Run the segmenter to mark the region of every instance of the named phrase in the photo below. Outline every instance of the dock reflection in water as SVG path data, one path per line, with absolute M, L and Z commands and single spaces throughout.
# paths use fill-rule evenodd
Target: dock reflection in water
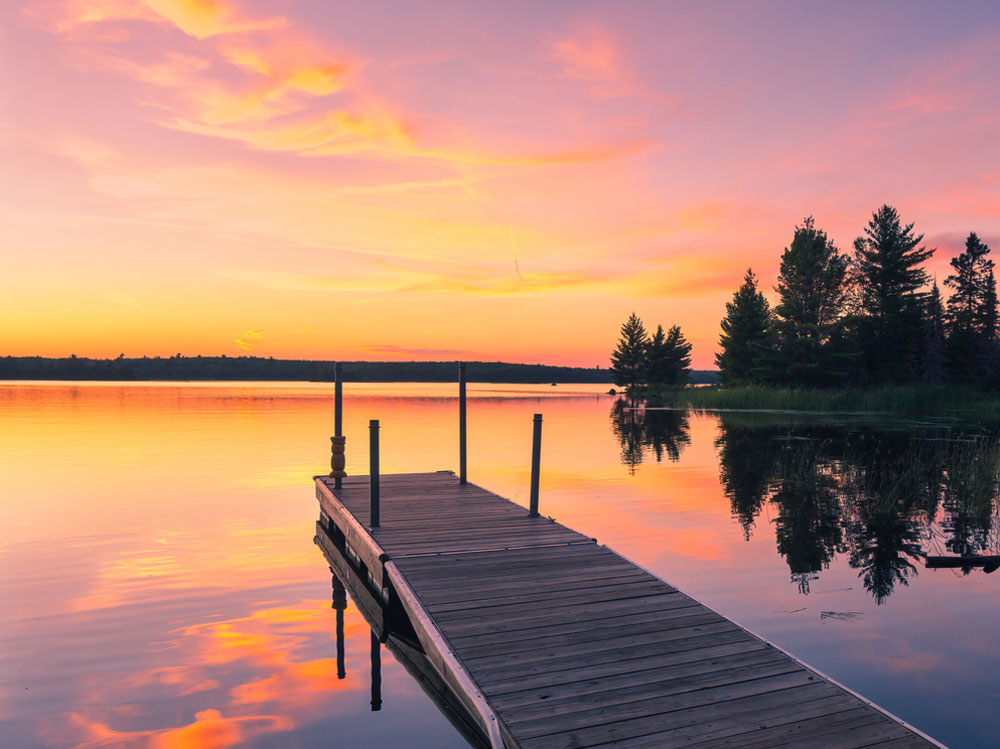
M 371 629 L 371 666 L 370 671 L 372 712 L 382 710 L 381 677 L 381 647 L 385 643 L 397 662 L 401 664 L 459 733 L 471 746 L 485 749 L 488 744 L 479 727 L 463 706 L 461 701 L 442 679 L 425 654 L 405 612 L 384 597 L 384 589 L 374 585 L 370 575 L 345 543 L 343 538 L 332 539 L 320 520 L 316 525 L 315 543 L 321 549 L 330 569 L 332 589 L 332 607 L 337 610 L 337 664 L 339 678 L 344 678 L 344 658 L 343 611 L 347 604 L 347 592 Z

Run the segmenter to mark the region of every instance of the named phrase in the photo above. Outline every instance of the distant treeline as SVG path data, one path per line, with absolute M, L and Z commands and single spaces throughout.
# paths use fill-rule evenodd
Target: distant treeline
M 73 356 L 66 358 L 26 357 L 0 357 L 0 380 L 72 380 L 259 381 L 333 381 L 334 361 L 290 360 L 247 356 L 189 357 L 178 355 L 166 358 L 158 357 L 95 359 Z M 517 383 L 612 383 L 611 375 L 607 369 L 551 366 L 496 362 L 467 362 L 467 379 L 472 382 Z M 458 362 L 386 362 L 344 361 L 343 372 L 344 381 L 363 382 L 448 382 L 457 380 Z M 717 382 L 716 372 L 693 372 L 693 382 Z

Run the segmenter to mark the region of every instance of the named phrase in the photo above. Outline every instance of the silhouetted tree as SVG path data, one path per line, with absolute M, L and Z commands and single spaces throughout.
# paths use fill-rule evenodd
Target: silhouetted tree
M 673 373 L 669 353 L 666 346 L 666 335 L 663 329 L 662 325 L 658 325 L 656 331 L 650 339 L 646 349 L 646 382 L 651 385 L 675 384 L 669 382 Z
M 995 341 L 998 333 L 998 316 L 1000 312 L 998 308 L 997 285 L 992 261 L 991 260 L 984 282 L 984 291 L 981 310 L 981 331 L 985 339 L 989 341 Z
M 613 405 L 611 414 L 612 430 L 619 442 L 621 450 L 621 462 L 628 467 L 630 474 L 635 472 L 636 467 L 643 461 L 643 432 L 642 423 L 636 408 L 630 408 L 624 399 L 618 398 Z
M 997 331 L 997 313 L 996 286 L 993 261 L 986 257 L 991 249 L 979 240 L 975 233 L 970 233 L 966 241 L 965 251 L 950 260 L 954 272 L 944 281 L 953 291 L 947 305 L 948 348 L 951 367 L 955 376 L 964 380 L 984 378 Z
M 859 504 L 860 511 L 857 519 L 849 523 L 847 528 L 850 548 L 849 563 L 852 568 L 859 569 L 862 583 L 880 606 L 891 595 L 896 584 L 907 585 L 909 577 L 918 574 L 914 563 L 921 555 L 918 527 L 912 518 L 895 507 L 879 508 L 877 501 L 870 500 Z
M 768 449 L 775 430 L 739 424 L 732 416 L 720 413 L 720 431 L 715 443 L 719 457 L 719 475 L 724 491 L 730 502 L 732 514 L 742 526 L 745 539 L 749 540 L 755 521 L 767 499 L 771 480 L 768 461 Z
M 753 382 L 759 378 L 759 368 L 771 321 L 770 306 L 763 294 L 758 290 L 757 280 L 752 271 L 748 268 L 742 286 L 734 293 L 732 301 L 726 303 L 726 315 L 721 324 L 722 332 L 719 343 L 721 351 L 714 356 L 724 385 Z
M 917 366 L 922 337 L 924 297 L 920 290 L 928 281 L 926 272 L 920 267 L 935 251 L 919 247 L 924 235 L 914 235 L 913 224 L 902 225 L 896 209 L 884 204 L 872 217 L 862 236 L 856 239 L 854 245 L 853 280 L 856 285 L 857 299 L 864 323 L 861 332 L 868 372 L 876 379 L 887 380 L 911 379 L 920 372 Z
M 629 392 L 634 394 L 639 385 L 643 383 L 645 378 L 646 360 L 649 341 L 648 335 L 642 322 L 637 315 L 633 312 L 622 326 L 620 339 L 615 350 L 611 356 L 611 372 L 615 385 L 627 387 Z
M 643 431 L 643 443 L 651 449 L 656 458 L 657 462 L 661 462 L 664 456 L 675 462 L 679 460 L 683 449 L 689 445 L 691 440 L 689 422 L 689 412 L 685 409 L 663 409 L 659 410 L 646 410 L 642 411 Z
M 928 300 L 926 317 L 924 325 L 924 335 L 922 369 L 922 376 L 925 382 L 935 384 L 943 382 L 946 377 L 947 351 L 947 342 L 945 336 L 945 325 L 944 310 L 938 286 L 935 281 Z
M 648 349 L 648 382 L 653 385 L 682 386 L 688 383 L 690 371 L 692 346 L 684 337 L 679 326 L 671 327 L 664 337 L 662 326 L 658 327 L 654 342 Z
M 1000 339 L 998 339 L 998 317 L 1000 311 L 998 307 L 997 284 L 992 266 L 987 273 L 982 314 L 982 333 L 984 349 L 983 360 L 983 373 L 982 382 L 996 389 L 1000 384 Z
M 833 424 L 774 414 L 721 413 L 718 439 L 720 480 L 747 538 L 764 501 L 770 499 L 778 549 L 788 563 L 792 580 L 807 594 L 810 583 L 838 554 L 849 553 L 847 560 L 876 601 L 882 604 L 895 588 L 916 575 L 921 558 L 932 550 L 932 538 L 944 531 L 944 547 L 953 554 L 997 554 L 998 535 L 996 508 L 1000 489 L 1000 443 L 993 428 L 970 439 L 948 427 L 926 426 L 915 432 L 890 424 L 848 422 Z
M 630 408 L 624 399 L 617 399 L 611 411 L 612 429 L 620 444 L 622 461 L 632 473 L 643 460 L 646 452 L 650 451 L 655 455 L 657 462 L 661 462 L 665 454 L 672 461 L 678 461 L 682 451 L 690 442 L 689 415 L 685 409 L 673 409 L 651 410 Z
M 769 379 L 799 385 L 824 385 L 845 377 L 845 353 L 834 349 L 832 333 L 840 318 L 846 293 L 845 280 L 850 260 L 840 253 L 824 232 L 816 228 L 813 217 L 807 217 L 801 226 L 796 226 L 792 242 L 782 255 L 777 288 L 780 300 L 774 309 L 774 325 L 777 341 L 770 363 Z
M 775 480 L 771 501 L 776 508 L 775 533 L 779 553 L 784 556 L 793 576 L 799 583 L 801 592 L 808 593 L 810 575 L 826 569 L 836 554 L 844 550 L 841 510 L 835 477 L 820 454 L 825 444 L 816 439 L 789 439 L 780 449 L 775 471 Z

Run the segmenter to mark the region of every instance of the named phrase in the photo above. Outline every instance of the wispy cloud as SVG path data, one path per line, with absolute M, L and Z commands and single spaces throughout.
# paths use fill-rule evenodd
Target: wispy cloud
M 1000 62 L 1000 35 L 992 28 L 965 40 L 961 48 L 941 48 L 892 85 L 876 109 L 864 112 L 860 128 L 883 129 L 909 125 L 924 118 L 938 118 L 962 110 L 968 115 L 989 99 L 997 66 Z M 976 117 L 968 117 L 974 122 Z
M 391 294 L 452 294 L 503 297 L 582 293 L 586 294 L 684 298 L 703 295 L 707 291 L 728 293 L 737 287 L 747 267 L 742 253 L 722 253 L 713 256 L 676 252 L 669 255 L 615 263 L 585 264 L 526 269 L 497 260 L 459 263 L 378 256 L 365 259 L 348 274 L 296 273 L 276 270 L 260 272 L 230 271 L 227 277 L 274 290 L 336 293 L 340 295 Z
M 248 351 L 253 348 L 253 342 L 260 339 L 263 335 L 263 331 L 254 330 L 252 329 L 247 331 L 240 337 L 233 340 L 241 350 Z
M 140 301 L 135 297 L 127 294 L 117 293 L 111 293 L 108 298 L 115 303 L 119 305 L 131 308 L 137 308 L 141 306 Z
M 220 35 L 279 28 L 288 25 L 285 17 L 253 18 L 237 3 L 226 0 L 56 0 L 36 4 L 26 9 L 24 14 L 32 21 L 63 33 L 83 30 L 89 26 L 118 21 L 141 21 L 171 25 L 192 37 L 200 40 Z
M 283 17 L 257 18 L 229 0 L 151 0 L 135 3 L 112 0 L 66 0 L 48 3 L 28 15 L 33 22 L 79 43 L 78 56 L 89 65 L 110 70 L 152 87 L 144 100 L 158 125 L 185 133 L 228 140 L 255 150 L 315 157 L 361 157 L 392 160 L 413 159 L 470 165 L 549 166 L 598 162 L 638 153 L 650 145 L 649 139 L 634 137 L 583 142 L 578 137 L 557 146 L 522 144 L 501 148 L 482 142 L 453 123 L 441 124 L 433 115 L 417 117 L 394 105 L 360 75 L 366 62 L 335 51 Z M 625 86 L 627 75 L 612 48 L 605 48 L 600 38 L 564 43 L 561 48 L 569 73 L 602 80 L 604 85 Z M 172 26 L 195 41 L 159 51 L 134 45 L 128 24 L 137 20 Z M 108 28 L 117 26 L 122 33 L 109 35 Z
M 552 44 L 552 54 L 561 65 L 562 76 L 587 83 L 596 95 L 606 97 L 626 96 L 636 92 L 638 86 L 635 75 L 624 62 L 621 44 L 612 34 L 596 25 L 590 24 L 576 30 L 573 34 L 556 40 Z
M 578 25 L 572 32 L 554 39 L 550 43 L 550 56 L 560 67 L 560 76 L 579 82 L 587 87 L 592 96 L 599 98 L 618 98 L 635 96 L 675 103 L 675 97 L 649 89 L 642 81 L 639 74 L 627 59 L 625 43 L 612 30 L 592 22 Z
M 459 349 L 418 347 L 409 347 L 384 344 L 369 346 L 366 350 L 376 355 L 399 356 L 459 356 L 471 353 L 469 350 Z

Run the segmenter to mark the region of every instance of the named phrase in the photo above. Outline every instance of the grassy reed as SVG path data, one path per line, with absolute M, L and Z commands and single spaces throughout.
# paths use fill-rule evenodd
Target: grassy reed
M 1000 417 L 1000 395 L 965 386 L 893 385 L 869 388 L 850 388 L 829 390 L 785 388 L 753 385 L 731 387 L 713 386 L 670 389 L 650 393 L 648 405 L 686 406 L 707 409 L 795 410 L 799 411 L 892 413 L 914 415 L 948 413 L 963 413 L 980 417 Z

